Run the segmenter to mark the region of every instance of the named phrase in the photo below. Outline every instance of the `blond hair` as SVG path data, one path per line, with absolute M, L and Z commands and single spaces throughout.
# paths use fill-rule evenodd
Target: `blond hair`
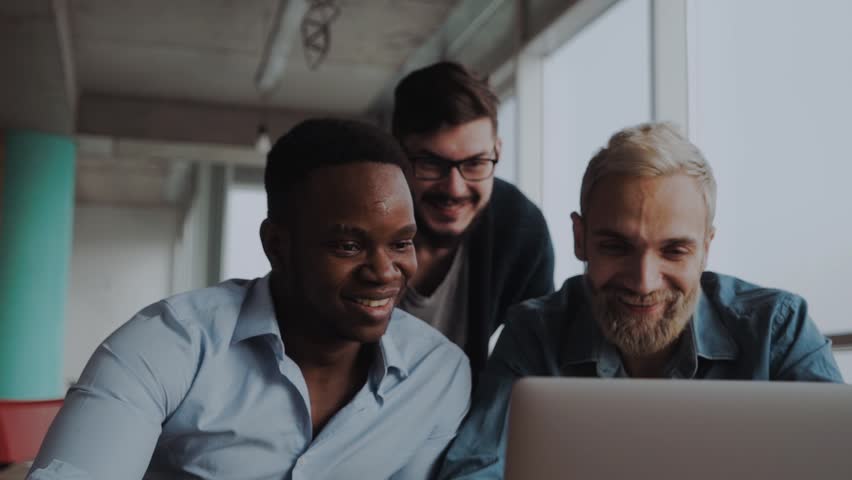
M 716 183 L 712 169 L 698 148 L 682 135 L 673 124 L 665 122 L 642 124 L 619 131 L 610 138 L 606 147 L 601 149 L 590 161 L 582 180 L 580 205 L 582 215 L 586 214 L 591 193 L 596 184 L 606 176 L 619 175 L 650 177 L 684 174 L 695 178 L 701 187 L 708 213 L 707 222 L 708 228 L 712 226 L 715 214 L 716 192 Z

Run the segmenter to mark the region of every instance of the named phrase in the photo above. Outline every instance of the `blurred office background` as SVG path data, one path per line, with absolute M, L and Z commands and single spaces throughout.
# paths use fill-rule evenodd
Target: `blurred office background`
M 714 166 L 719 186 L 716 236 L 708 268 L 804 295 L 819 327 L 833 338 L 846 379 L 852 379 L 852 292 L 852 164 L 848 144 L 852 106 L 852 2 L 845 0 L 364 0 L 311 1 L 16 0 L 0 2 L 0 126 L 3 138 L 0 165 L 0 398 L 35 399 L 61 397 L 100 341 L 145 305 L 172 294 L 231 278 L 264 276 L 268 268 L 256 233 L 265 213 L 259 127 L 274 140 L 298 120 L 317 115 L 340 115 L 387 124 L 395 82 L 410 70 L 443 58 L 457 60 L 487 75 L 501 97 L 500 131 L 505 147 L 496 175 L 516 184 L 544 209 L 556 247 L 556 284 L 583 269 L 573 256 L 569 214 L 578 209 L 581 175 L 589 158 L 621 127 L 651 120 L 671 120 L 684 128 Z M 316 34 L 306 39 L 302 29 L 307 15 Z

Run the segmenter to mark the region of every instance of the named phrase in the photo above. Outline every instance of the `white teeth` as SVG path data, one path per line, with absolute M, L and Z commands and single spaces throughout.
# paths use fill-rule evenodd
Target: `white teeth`
M 369 307 L 381 307 L 386 305 L 390 302 L 390 298 L 380 300 L 360 299 L 354 299 L 355 302 Z

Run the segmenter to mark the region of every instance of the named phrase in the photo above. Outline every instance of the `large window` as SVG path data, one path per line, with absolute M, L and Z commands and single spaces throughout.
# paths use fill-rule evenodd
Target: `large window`
M 708 267 L 767 286 L 793 291 L 808 300 L 810 313 L 825 334 L 852 330 L 849 300 L 852 296 L 852 166 L 849 155 L 850 115 L 852 111 L 852 28 L 852 2 L 841 0 L 802 2 L 774 0 L 701 0 L 688 2 L 689 74 L 689 123 L 692 140 L 701 148 L 715 170 L 718 182 L 717 232 Z
M 567 277 L 582 273 L 582 264 L 574 258 L 570 213 L 579 210 L 580 184 L 586 165 L 595 152 L 605 144 L 611 134 L 623 127 L 651 120 L 651 83 L 650 8 L 648 0 L 624 0 L 616 4 L 577 35 L 544 60 L 543 69 L 543 142 L 543 161 L 542 206 L 554 244 L 556 255 L 555 279 L 558 287 Z
M 260 223 L 266 218 L 266 198 L 263 185 L 254 183 L 232 183 L 227 187 L 226 194 L 221 276 L 222 280 L 232 278 L 244 278 L 248 279 L 263 276 L 271 269 L 263 251 L 259 236 Z
M 810 315 L 825 334 L 852 333 L 852 318 L 845 303 L 852 294 L 852 165 L 848 158 L 849 113 L 852 109 L 852 56 L 849 52 L 852 44 L 852 1 L 824 0 L 803 3 L 790 0 L 687 0 L 683 3 L 654 2 L 654 11 L 649 0 L 620 0 L 542 60 L 541 139 L 532 131 L 517 139 L 522 147 L 542 141 L 540 201 L 554 240 L 557 284 L 584 268 L 574 257 L 570 213 L 578 209 L 581 178 L 589 159 L 618 129 L 653 119 L 675 121 L 687 128 L 691 140 L 703 151 L 713 167 L 719 184 L 716 219 L 717 235 L 711 249 L 708 269 L 737 276 L 752 282 L 795 292 L 808 300 Z M 835 353 L 847 378 L 852 377 L 852 349 Z M 518 170 L 537 176 L 538 165 L 530 169 L 521 157 Z M 528 111 L 525 101 L 539 102 L 533 95 L 518 98 L 521 111 Z M 529 69 L 527 78 L 535 79 L 535 69 Z
M 498 135 L 502 141 L 502 145 L 500 159 L 496 167 L 495 176 L 512 183 L 517 183 L 517 103 L 516 98 L 513 96 L 502 101 L 499 107 L 498 114 Z

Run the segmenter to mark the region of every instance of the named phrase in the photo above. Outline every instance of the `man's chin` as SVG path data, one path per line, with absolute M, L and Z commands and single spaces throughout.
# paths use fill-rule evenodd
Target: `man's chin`
M 667 329 L 659 323 L 667 320 L 660 318 L 623 318 L 619 321 L 624 322 L 619 328 L 609 328 L 606 337 L 624 354 L 636 357 L 650 356 L 663 351 L 677 341 L 685 328 L 685 324 L 669 324 Z
M 384 323 L 383 325 L 376 325 L 368 327 L 359 327 L 347 333 L 350 340 L 365 344 L 377 343 L 386 332 L 387 331 L 388 323 Z
M 466 238 L 469 228 L 464 229 L 456 228 L 436 228 L 424 221 L 419 227 L 417 235 L 432 247 L 439 248 L 453 248 L 459 245 Z
M 649 356 L 661 352 L 678 341 L 688 324 L 695 309 L 697 298 L 696 294 L 690 294 L 681 300 L 670 305 L 663 312 L 652 314 L 639 314 L 631 313 L 616 302 L 599 305 L 596 315 L 605 337 L 620 350 L 623 354 L 638 357 Z
M 449 224 L 437 221 L 424 215 L 416 215 L 418 227 L 418 236 L 431 246 L 438 248 L 454 248 L 463 242 L 479 222 L 482 217 L 481 212 L 468 220 L 460 220 Z

